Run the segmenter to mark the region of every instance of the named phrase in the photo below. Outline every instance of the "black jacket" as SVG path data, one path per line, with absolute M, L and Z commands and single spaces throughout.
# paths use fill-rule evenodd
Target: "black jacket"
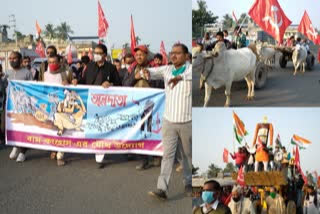
M 121 85 L 119 76 L 115 66 L 110 63 L 106 61 L 103 66 L 100 67 L 94 62 L 89 63 L 86 71 L 83 78 L 82 79 L 81 77 L 80 84 L 93 85 L 102 85 L 103 82 L 108 81 L 109 83 L 113 83 L 114 86 L 118 86 Z M 100 70 L 102 73 L 99 78 L 98 74 Z

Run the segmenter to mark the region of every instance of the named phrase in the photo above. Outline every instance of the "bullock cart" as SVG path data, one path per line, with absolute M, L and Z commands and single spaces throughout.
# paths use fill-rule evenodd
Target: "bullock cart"
M 293 48 L 291 47 L 286 47 L 278 46 L 274 48 L 282 53 L 282 54 L 279 59 L 279 64 L 281 68 L 286 68 L 287 63 L 288 61 L 292 61 Z M 306 67 L 310 72 L 313 68 L 315 63 L 315 57 L 312 52 L 309 51 L 308 54 L 306 61 L 307 65 Z

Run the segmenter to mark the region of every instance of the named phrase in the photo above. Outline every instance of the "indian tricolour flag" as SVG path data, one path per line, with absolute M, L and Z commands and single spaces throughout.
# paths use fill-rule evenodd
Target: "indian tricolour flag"
M 304 138 L 300 137 L 296 135 L 293 135 L 292 139 L 291 140 L 291 144 L 296 145 L 300 148 L 298 149 L 306 149 L 311 143 L 310 141 Z
M 233 122 L 235 137 L 239 144 L 240 143 L 241 143 L 243 139 L 244 136 L 248 134 L 248 132 L 246 131 L 244 123 L 243 123 L 235 112 L 233 112 Z

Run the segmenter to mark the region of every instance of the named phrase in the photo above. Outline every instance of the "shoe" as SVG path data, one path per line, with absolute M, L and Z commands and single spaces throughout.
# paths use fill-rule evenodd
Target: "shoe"
M 51 152 L 50 157 L 51 160 L 55 160 L 56 158 L 57 152 Z
M 136 170 L 145 170 L 150 168 L 153 166 L 148 162 L 150 161 L 142 160 L 144 161 L 140 164 L 136 166 Z
M 154 197 L 163 201 L 167 200 L 167 196 L 165 191 L 159 189 L 155 191 L 148 192 L 149 195 Z
M 25 160 L 25 154 L 21 153 L 19 153 L 18 158 L 17 156 L 16 162 L 24 162 Z
M 16 159 L 19 153 L 18 152 L 18 148 L 17 147 L 13 147 L 13 148 L 9 156 L 9 157 L 11 160 Z
M 63 160 L 57 160 L 57 166 L 64 166 L 65 165 L 65 161 Z
M 185 186 L 185 195 L 188 197 L 192 197 L 192 185 L 189 185 Z

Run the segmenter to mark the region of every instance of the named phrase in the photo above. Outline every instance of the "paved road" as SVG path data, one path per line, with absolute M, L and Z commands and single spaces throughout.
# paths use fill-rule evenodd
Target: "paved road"
M 21 213 L 44 214 L 83 213 L 88 214 L 95 213 L 156 213 L 191 213 L 191 198 L 185 197 L 183 193 L 184 189 L 182 182 L 182 174 L 174 172 L 171 180 L 169 196 L 169 200 L 165 202 L 159 201 L 148 196 L 147 191 L 155 189 L 160 168 L 152 168 L 146 171 L 136 171 L 135 167 L 140 161 L 128 161 L 123 155 L 110 155 L 106 160 L 107 164 L 104 169 L 98 169 L 93 155 L 88 155 L 68 154 L 66 157 L 69 162 L 65 167 L 57 167 L 56 162 L 49 160 L 49 153 L 44 151 L 29 151 L 27 154 L 28 159 L 23 163 L 17 163 L 7 158 L 12 148 L 8 147 L 0 146 L 0 214 L 14 214 Z
M 289 107 L 320 106 L 320 65 L 316 64 L 313 71 L 311 72 L 306 71 L 304 75 L 300 73 L 293 77 L 293 67 L 292 62 L 288 62 L 287 67 L 283 69 L 279 67 L 278 60 L 276 60 L 276 65 L 273 70 L 269 72 L 266 86 L 260 90 L 256 90 L 254 101 L 248 101 L 245 99 L 247 94 L 247 87 L 245 82 L 240 82 L 233 84 L 232 89 L 231 106 L 272 106 Z M 203 106 L 204 102 L 204 90 L 200 91 L 199 88 L 199 82 L 200 74 L 195 72 L 193 74 L 193 106 L 196 107 Z M 209 106 L 224 106 L 226 98 L 224 94 L 224 88 L 220 88 L 220 89 L 213 91 L 209 104 Z

